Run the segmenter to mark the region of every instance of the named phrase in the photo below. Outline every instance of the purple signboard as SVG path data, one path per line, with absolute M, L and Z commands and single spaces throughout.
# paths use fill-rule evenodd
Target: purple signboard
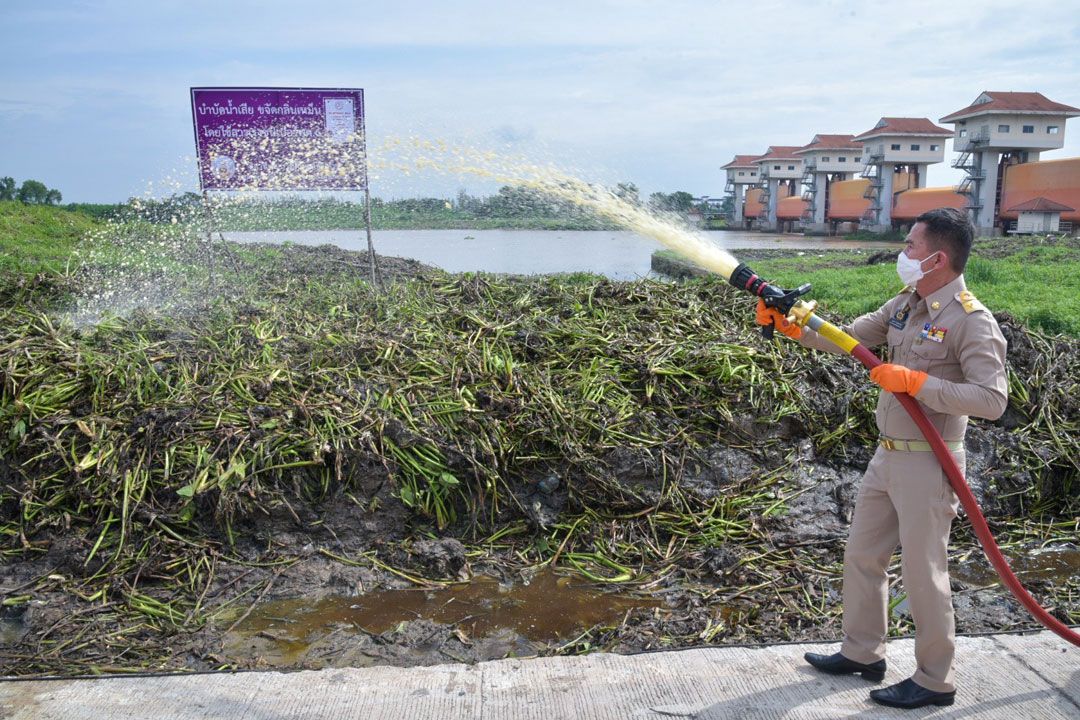
M 191 88 L 191 99 L 201 186 L 205 190 L 364 190 L 367 181 L 362 89 L 262 88 Z

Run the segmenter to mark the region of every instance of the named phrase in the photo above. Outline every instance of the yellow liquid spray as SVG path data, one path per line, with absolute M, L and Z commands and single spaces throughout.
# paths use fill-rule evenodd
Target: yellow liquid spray
M 218 234 L 210 217 L 224 210 L 234 222 L 259 211 L 251 203 L 267 190 L 282 193 L 318 182 L 330 174 L 356 176 L 388 170 L 407 176 L 416 174 L 469 175 L 507 185 L 524 187 L 583 209 L 622 228 L 657 241 L 698 266 L 729 279 L 739 263 L 733 256 L 679 221 L 623 199 L 606 187 L 581 180 L 564 170 L 524 158 L 415 138 L 393 138 L 374 151 L 366 151 L 361 137 L 342 144 L 321 139 L 290 145 L 290 153 L 275 152 L 282 140 L 235 140 L 225 150 L 238 162 L 246 162 L 257 181 L 253 185 L 207 196 L 208 207 L 191 203 L 171 203 L 150 197 L 130 203 L 134 215 L 147 222 L 131 223 L 127 217 L 106 224 L 80 252 L 81 262 L 93 270 L 92 290 L 81 296 L 69 317 L 78 325 L 95 324 L 108 314 L 122 314 L 138 307 L 170 305 L 183 302 L 177 289 L 188 279 L 184 268 L 191 262 L 205 263 L 213 276 L 215 262 L 225 268 L 226 257 L 215 260 Z M 165 207 L 172 215 L 163 223 L 160 215 Z
M 489 152 L 453 147 L 444 143 L 417 139 L 390 139 L 371 162 L 372 170 L 392 169 L 408 175 L 414 172 L 437 172 L 447 174 L 469 174 L 505 184 L 523 186 L 579 206 L 626 229 L 651 238 L 699 266 L 729 279 L 739 261 L 709 240 L 690 229 L 674 223 L 618 196 L 608 189 L 582 180 L 552 166 L 542 165 Z
M 288 189 L 315 183 L 329 174 L 353 176 L 365 174 L 365 168 L 375 174 L 382 170 L 392 170 L 407 176 L 418 174 L 471 175 L 509 185 L 524 187 L 578 206 L 623 228 L 654 239 L 699 266 L 729 279 L 738 264 L 735 258 L 701 235 L 671 218 L 666 218 L 620 197 L 605 187 L 584 181 L 556 167 L 493 152 L 453 146 L 445 142 L 413 138 L 389 138 L 374 152 L 367 151 L 361 137 L 340 144 L 323 138 L 289 143 L 290 153 L 276 152 L 277 146 L 286 144 L 278 140 L 236 140 L 228 148 L 231 158 L 255 158 L 245 173 L 257 177 L 258 190 Z M 246 189 L 238 188 L 241 199 Z

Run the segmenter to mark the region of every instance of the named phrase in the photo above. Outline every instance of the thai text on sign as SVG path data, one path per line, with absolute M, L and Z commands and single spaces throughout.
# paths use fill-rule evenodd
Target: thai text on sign
M 191 88 L 191 101 L 201 186 L 205 190 L 363 190 L 367 182 L 362 89 L 262 88 Z

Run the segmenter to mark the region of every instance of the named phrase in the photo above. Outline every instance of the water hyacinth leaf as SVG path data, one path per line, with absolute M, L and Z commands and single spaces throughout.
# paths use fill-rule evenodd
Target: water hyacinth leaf
M 12 440 L 17 440 L 21 438 L 26 434 L 27 426 L 25 420 L 20 419 L 13 423 L 11 427 L 8 431 L 8 437 Z

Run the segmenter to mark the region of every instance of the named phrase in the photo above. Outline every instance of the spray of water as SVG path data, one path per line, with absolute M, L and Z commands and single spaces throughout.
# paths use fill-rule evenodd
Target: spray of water
M 739 261 L 709 240 L 672 216 L 653 212 L 618 195 L 608 188 L 582 180 L 555 166 L 535 163 L 523 158 L 452 146 L 442 142 L 411 138 L 405 139 L 391 138 L 372 159 L 372 167 L 379 170 L 393 169 L 403 173 L 424 172 L 473 176 L 506 184 L 523 186 L 552 197 L 572 203 L 626 229 L 651 238 L 700 266 L 729 279 Z
M 140 308 L 173 308 L 187 303 L 195 295 L 181 292 L 199 279 L 191 274 L 191 268 L 205 266 L 207 249 L 204 213 L 197 196 L 181 200 L 161 201 L 154 196 L 170 194 L 151 189 L 142 197 L 132 198 L 119 215 L 110 218 L 84 239 L 76 251 L 78 264 L 74 274 L 81 291 L 64 318 L 78 327 L 96 324 L 109 315 L 124 315 Z M 182 197 L 176 190 L 180 185 L 170 185 L 172 198 Z
M 739 261 L 676 217 L 652 211 L 599 184 L 587 182 L 558 167 L 526 158 L 418 138 L 390 138 L 369 154 L 362 142 L 334 143 L 311 141 L 305 153 L 292 152 L 288 168 L 265 162 L 258 169 L 257 192 L 242 187 L 231 193 L 212 193 L 208 209 L 199 195 L 181 192 L 184 183 L 174 179 L 130 202 L 126 210 L 86 243 L 81 253 L 82 287 L 87 288 L 68 317 L 79 326 L 98 322 L 105 315 L 125 314 L 137 308 L 177 309 L 207 301 L 207 279 L 225 270 L 227 248 L 216 233 L 218 221 L 225 219 L 230 226 L 261 225 L 269 206 L 260 200 L 269 198 L 280 204 L 282 192 L 345 167 L 357 172 L 366 165 L 374 179 L 381 174 L 464 176 L 528 189 L 579 208 L 617 226 L 651 238 L 693 262 L 728 279 Z M 268 157 L 267 148 L 231 147 L 233 157 Z M 298 214 L 318 205 L 300 200 L 290 211 L 294 224 Z M 297 157 L 311 157 L 310 167 L 296 168 Z M 165 200 L 161 192 L 173 191 Z M 296 172 L 307 173 L 298 181 Z
M 239 170 L 230 164 L 228 172 L 247 178 L 261 189 L 287 189 L 302 186 L 315 187 L 336 175 L 363 174 L 365 166 L 375 173 L 392 169 L 404 175 L 435 173 L 446 175 L 467 175 L 526 188 L 573 204 L 626 229 L 654 239 L 704 268 L 729 277 L 738 263 L 734 258 L 704 237 L 671 218 L 650 211 L 617 195 L 607 188 L 583 180 L 550 164 L 540 164 L 529 159 L 453 145 L 443 141 L 418 138 L 389 138 L 369 156 L 365 142 L 359 136 L 350 136 L 345 142 L 323 137 L 292 141 L 285 153 L 282 140 L 236 140 L 226 146 L 230 159 L 241 162 Z

